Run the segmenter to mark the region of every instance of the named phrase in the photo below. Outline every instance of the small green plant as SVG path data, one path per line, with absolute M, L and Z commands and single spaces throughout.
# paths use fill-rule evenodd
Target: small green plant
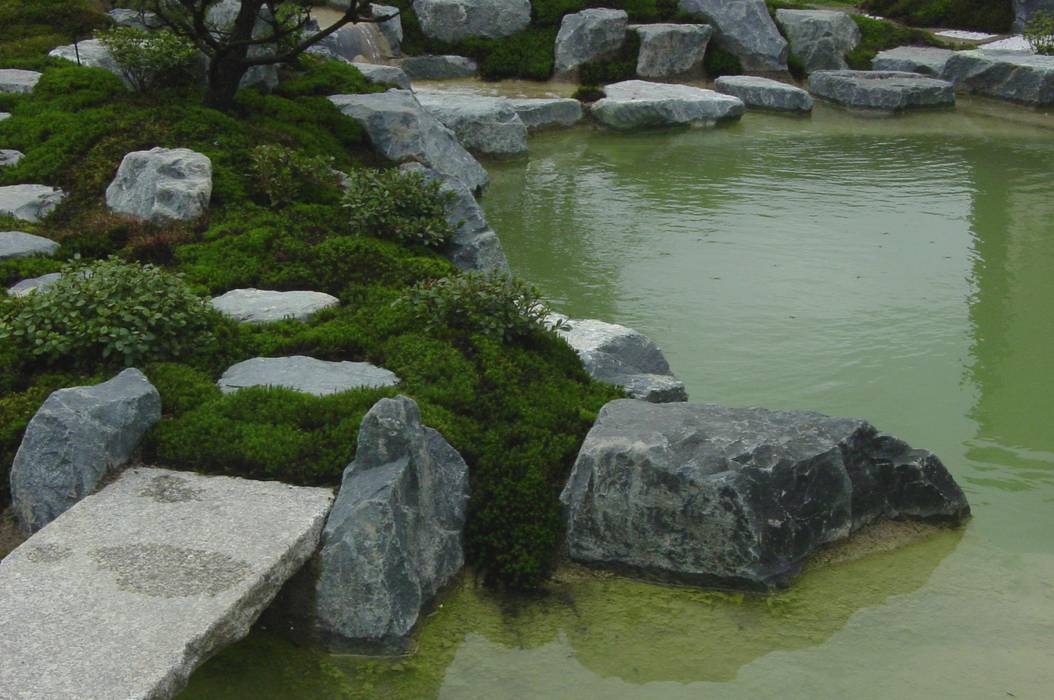
M 328 186 L 333 187 L 338 185 L 339 177 L 334 170 L 332 158 L 324 156 L 309 156 L 293 149 L 277 145 L 260 145 L 250 151 L 250 172 L 259 191 L 273 207 L 285 207 L 303 199 L 320 187 Z
M 548 305 L 541 300 L 538 290 L 523 281 L 505 276 L 473 272 L 419 283 L 395 303 L 410 306 L 414 315 L 429 331 L 440 332 L 445 329 L 472 334 L 480 334 L 499 340 L 510 340 L 526 336 L 545 327 L 545 320 L 550 312 Z
M 1023 33 L 1029 44 L 1036 53 L 1043 55 L 1054 55 L 1054 13 L 1043 11 L 1036 13 L 1025 26 Z
M 198 348 L 212 338 L 212 327 L 215 314 L 205 300 L 195 295 L 179 276 L 168 273 L 155 266 L 126 262 L 113 258 L 88 265 L 76 261 L 62 268 L 62 277 L 46 289 L 21 298 L 6 300 L 0 307 L 0 341 L 10 342 L 39 361 L 86 367 L 114 364 L 130 366 L 152 359 L 171 359 Z
M 148 92 L 167 83 L 176 82 L 189 75 L 189 69 L 196 56 L 196 50 L 189 41 L 165 30 L 149 32 L 129 27 L 117 27 L 99 33 L 98 38 L 104 43 L 128 85 L 137 92 Z
M 344 205 L 349 214 L 352 229 L 356 234 L 391 240 L 405 244 L 416 244 L 435 249 L 444 248 L 455 232 L 445 216 L 452 195 L 440 192 L 438 181 L 428 182 L 419 173 L 407 173 L 397 170 L 376 171 L 360 169 L 352 172 L 345 182 L 346 191 Z

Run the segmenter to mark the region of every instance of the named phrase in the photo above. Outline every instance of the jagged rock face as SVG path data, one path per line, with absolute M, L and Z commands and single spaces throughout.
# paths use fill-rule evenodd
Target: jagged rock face
M 938 78 L 943 76 L 947 62 L 955 54 L 954 50 L 931 47 L 904 46 L 880 52 L 876 56 L 872 61 L 872 71 L 892 71 L 911 72 Z
M 585 440 L 561 499 L 565 509 L 569 555 L 577 561 L 626 569 L 690 583 L 759 589 L 786 584 L 799 570 L 804 559 L 821 545 L 842 540 L 878 518 L 904 518 L 957 523 L 971 513 L 965 496 L 938 458 L 926 450 L 916 450 L 860 420 L 833 418 L 816 413 L 680 403 L 656 404 L 633 400 L 617 400 L 605 406 Z
M 505 37 L 526 29 L 530 23 L 531 13 L 531 4 L 529 0 L 414 0 L 413 8 L 420 22 L 422 32 L 430 38 L 452 43 L 471 38 L 484 38 L 495 39 Z
M 317 563 L 314 619 L 319 639 L 333 649 L 402 651 L 425 606 L 463 566 L 462 534 L 468 498 L 468 469 L 463 459 L 436 431 L 422 425 L 416 403 L 403 396 L 381 400 L 367 413 L 360 428 L 355 460 L 346 469 L 339 494 L 325 526 Z
M 505 98 L 438 91 L 417 90 L 416 95 L 421 105 L 447 127 L 453 131 L 462 145 L 473 152 L 501 156 L 520 155 L 527 152 L 527 128 L 509 101 Z
M 630 80 L 606 86 L 604 98 L 593 104 L 592 113 L 601 123 L 614 129 L 625 130 L 682 126 L 711 126 L 721 121 L 735 120 L 741 117 L 744 111 L 744 104 L 738 98 L 708 90 L 685 85 L 655 83 L 636 80 Z
M 23 94 L 32 92 L 42 76 L 40 72 L 18 69 L 0 69 L 0 93 Z
M 817 70 L 837 70 L 848 68 L 844 57 L 857 46 L 861 38 L 860 29 L 854 21 L 846 12 L 822 10 L 800 10 L 778 9 L 777 20 L 783 28 L 790 43 L 790 49 L 802 62 L 806 71 L 810 73 Z
M 709 43 L 713 30 L 710 26 L 694 24 L 655 24 L 631 26 L 640 38 L 640 47 L 636 68 L 637 75 L 643 78 L 670 78 L 690 75 L 700 72 L 706 49 Z
M 169 149 L 157 147 L 150 150 L 129 153 L 123 159 L 115 178 L 106 191 L 106 204 L 112 210 L 139 220 L 163 223 L 195 220 L 207 212 L 212 190 L 212 163 L 207 156 L 185 148 Z
M 1026 25 L 1037 13 L 1042 12 L 1054 13 L 1054 0 L 1013 0 L 1014 18 L 1013 30 L 1020 33 Z
M 60 247 L 58 243 L 49 239 L 36 235 L 18 231 L 5 231 L 0 233 L 0 260 L 11 258 L 27 257 L 36 255 L 49 256 L 53 255 Z
M 624 43 L 628 24 L 628 14 L 622 10 L 602 9 L 590 9 L 563 16 L 555 44 L 555 73 L 559 76 L 568 76 L 573 74 L 582 64 L 609 56 L 619 51 Z
M 20 184 L 0 187 L 0 216 L 9 216 L 23 221 L 34 222 L 40 221 L 47 216 L 65 199 L 66 195 L 62 190 L 48 186 L 36 184 Z
M 889 71 L 818 71 L 810 75 L 808 83 L 809 89 L 814 95 L 848 107 L 886 111 L 899 111 L 912 109 L 944 107 L 954 105 L 955 101 L 954 87 L 951 83 L 912 73 Z
M 1012 52 L 985 50 L 955 51 L 945 65 L 942 78 L 953 82 L 959 88 L 973 93 L 1034 106 L 1054 106 L 1054 56 L 1031 55 Z
M 814 106 L 812 97 L 804 90 L 795 86 L 773 80 L 755 76 L 722 76 L 715 81 L 715 87 L 718 92 L 735 96 L 742 100 L 748 108 L 752 108 L 792 112 L 810 112 Z
M 785 71 L 787 67 L 788 46 L 771 17 L 764 0 L 678 0 L 681 13 L 702 16 L 717 30 L 716 41 L 718 45 L 738 58 L 745 71 Z
M 21 528 L 28 534 L 39 530 L 91 492 L 107 472 L 127 462 L 147 430 L 160 419 L 161 405 L 159 393 L 139 370 L 128 368 L 109 381 L 93 386 L 62 389 L 51 394 L 31 420 L 12 465 L 10 476 L 13 506 Z

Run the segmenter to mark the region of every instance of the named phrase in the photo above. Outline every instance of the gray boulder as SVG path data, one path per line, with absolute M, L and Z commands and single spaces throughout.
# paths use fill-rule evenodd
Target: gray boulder
M 440 589 L 458 573 L 463 565 L 462 535 L 469 492 L 468 469 L 462 457 L 434 430 L 422 425 L 416 402 L 402 396 L 378 401 L 365 416 L 360 427 L 355 459 L 345 470 L 342 485 L 323 532 L 321 549 L 313 566 L 318 575 L 314 587 L 314 609 L 309 612 L 317 637 L 327 646 L 337 650 L 404 652 L 411 632 L 425 608 Z
M 716 43 L 723 49 L 735 55 L 740 61 L 745 71 L 785 71 L 787 67 L 788 45 L 773 21 L 764 0 L 679 0 L 679 10 L 683 13 L 704 17 L 716 30 Z
M 971 513 L 966 497 L 937 457 L 928 451 L 916 449 L 860 420 L 831 418 L 817 413 L 676 403 L 657 405 L 635 400 L 617 400 L 605 406 L 585 440 L 561 498 L 565 509 L 568 547 L 572 559 L 695 584 L 761 589 L 785 585 L 798 573 L 805 558 L 823 545 L 846 539 L 862 527 L 880 518 L 909 519 L 958 523 Z
M 372 19 L 378 20 L 388 18 L 376 24 L 387 40 L 393 56 L 399 56 L 401 52 L 401 44 L 404 35 L 401 20 L 401 12 L 398 7 L 378 4 L 370 4 Z
M 289 319 L 303 321 L 319 311 L 339 304 L 339 299 L 329 294 L 311 291 L 282 291 L 262 290 L 249 288 L 232 290 L 211 300 L 211 305 L 225 315 L 239 321 L 249 323 L 264 323 Z
M 6 112 L 0 112 L 0 121 L 3 121 L 10 118 L 12 116 L 10 113 Z
M 322 57 L 352 62 L 376 63 L 398 55 L 398 51 L 389 45 L 388 35 L 383 32 L 380 24 L 364 22 L 345 25 L 308 49 L 308 52 Z M 309 23 L 308 31 L 318 31 L 318 23 Z
M 864 71 L 841 70 L 837 71 L 816 71 L 808 77 L 808 89 L 814 95 L 851 108 L 891 111 L 952 106 L 955 102 L 954 88 L 951 83 L 913 73 L 890 71 Z
M 18 69 L 0 69 L 0 93 L 7 93 L 22 94 L 32 92 L 42 75 L 40 72 Z
M 879 52 L 872 61 L 872 70 L 879 71 L 896 71 L 917 73 L 942 79 L 947 61 L 956 53 L 952 50 L 930 47 L 903 46 Z
M 715 82 L 715 87 L 718 92 L 734 96 L 742 100 L 747 107 L 778 111 L 809 112 L 813 109 L 813 99 L 806 91 L 793 85 L 765 78 L 753 76 L 721 76 Z
M 40 236 L 18 231 L 2 231 L 0 235 L 0 259 L 18 258 L 36 255 L 50 256 L 54 254 L 60 246 L 57 242 Z
M 11 167 L 17 164 L 25 155 L 21 152 L 16 150 L 4 149 L 0 149 L 0 168 L 7 167 Z
M 527 128 L 509 102 L 505 98 L 440 91 L 417 90 L 416 95 L 419 103 L 443 124 L 453 131 L 463 146 L 473 152 L 506 156 L 527 153 Z
M 48 215 L 65 199 L 66 195 L 62 190 L 44 185 L 30 184 L 21 184 L 0 187 L 0 216 L 7 216 L 30 222 L 38 222 Z
M 361 72 L 368 82 L 373 84 L 390 85 L 402 89 L 410 89 L 410 78 L 401 68 L 394 66 L 353 62 L 352 65 Z
M 654 24 L 650 25 L 636 25 L 629 27 L 640 37 L 640 47 L 636 68 L 637 75 L 643 78 L 670 78 L 700 73 L 705 53 L 714 30 L 708 25 L 694 24 Z
M 570 98 L 509 98 L 508 101 L 530 132 L 551 128 L 572 126 L 582 120 L 584 115 L 581 104 L 578 100 Z
M 328 395 L 361 388 L 376 388 L 396 385 L 400 380 L 394 373 L 368 363 L 343 361 L 339 362 L 324 361 L 304 356 L 268 358 L 257 357 L 236 364 L 227 369 L 217 383 L 223 393 L 233 393 L 244 388 L 260 386 L 284 388 L 320 396 Z
M 618 52 L 624 44 L 628 23 L 628 14 L 622 10 L 604 9 L 588 9 L 577 13 L 565 15 L 562 19 L 555 44 L 555 72 L 557 76 L 572 77 L 582 64 L 607 57 Z
M 206 213 L 212 193 L 212 164 L 208 157 L 186 148 L 169 149 L 157 147 L 147 151 L 138 151 L 127 154 L 122 161 L 115 178 L 106 190 L 106 204 L 113 211 L 140 220 L 158 223 L 195 220 Z
M 586 371 L 597 380 L 623 387 L 631 397 L 655 403 L 685 401 L 688 397 L 683 383 L 676 379 L 659 347 L 643 334 L 624 326 L 588 319 L 572 319 L 559 314 L 551 314 L 547 322 L 578 354 Z
M 802 62 L 807 73 L 819 70 L 835 70 L 848 68 L 844 57 L 860 43 L 861 33 L 855 21 L 845 12 L 826 10 L 802 10 L 778 9 L 777 19 L 790 43 L 790 49 Z
M 13 508 L 23 531 L 28 534 L 39 530 L 94 490 L 99 481 L 111 470 L 125 464 L 131 457 L 146 431 L 160 419 L 161 411 L 160 395 L 138 369 L 126 369 L 110 380 L 94 386 L 62 389 L 51 394 L 31 420 L 12 464 L 10 476 Z
M 946 62 L 942 78 L 953 82 L 960 90 L 1033 106 L 1054 106 L 1054 56 L 1032 55 L 1013 52 L 986 50 L 957 51 Z
M 635 80 L 629 80 L 604 87 L 606 96 L 592 105 L 592 115 L 604 125 L 621 130 L 678 126 L 712 126 L 718 122 L 739 119 L 744 111 L 744 104 L 736 97 L 686 85 L 664 84 Z
M 478 66 L 476 62 L 466 57 L 451 55 L 440 55 L 436 56 L 412 56 L 401 59 L 397 64 L 412 80 L 454 80 L 475 77 L 478 71 Z
M 440 192 L 450 196 L 446 218 L 455 231 L 454 237 L 443 253 L 459 270 L 507 273 L 509 269 L 506 257 L 497 234 L 488 226 L 484 213 L 470 190 L 457 179 L 445 176 L 418 163 L 410 163 L 402 166 L 403 172 L 418 174 L 426 180 L 439 182 Z
M 7 291 L 8 295 L 16 297 L 26 296 L 32 292 L 45 289 L 56 282 L 62 277 L 61 273 L 50 273 L 38 277 L 23 280 L 9 287 Z
M 452 43 L 471 38 L 482 38 L 497 39 L 520 32 L 529 26 L 531 18 L 531 0 L 414 0 L 413 9 L 418 18 L 423 33 L 430 38 Z
M 137 29 L 144 31 L 161 29 L 164 25 L 155 13 L 143 10 L 143 11 L 131 9 L 117 8 L 106 13 L 113 19 L 115 25 Z
M 48 53 L 49 57 L 58 58 L 84 66 L 104 69 L 120 78 L 128 85 L 118 65 L 111 55 L 107 46 L 100 39 L 87 39 L 76 43 L 57 47 Z
M 1014 19 L 1013 30 L 1017 32 L 1021 32 L 1029 21 L 1039 12 L 1045 12 L 1054 14 L 1054 0 L 1013 0 Z
M 487 181 L 486 171 L 463 147 L 452 132 L 421 106 L 412 91 L 390 90 L 383 93 L 355 95 L 337 95 L 329 98 L 344 114 L 356 120 L 365 130 L 374 149 L 387 158 L 397 162 L 417 161 L 445 175 L 458 179 L 473 191 L 483 188 Z

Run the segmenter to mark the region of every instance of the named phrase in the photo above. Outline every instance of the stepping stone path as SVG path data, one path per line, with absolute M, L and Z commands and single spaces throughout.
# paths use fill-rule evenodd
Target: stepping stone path
M 17 69 L 0 69 L 0 93 L 9 93 L 22 94 L 32 92 L 42 76 L 39 72 Z
M 1007 51 L 972 50 L 956 52 L 946 63 L 942 77 L 955 83 L 962 90 L 986 96 L 1034 106 L 1054 106 L 1054 56 L 1031 55 Z
M 903 46 L 880 52 L 876 56 L 872 61 L 872 69 L 876 71 L 895 71 L 912 72 L 938 78 L 943 76 L 946 65 L 955 52 L 949 49 L 930 47 Z
M 20 297 L 25 296 L 35 291 L 41 291 L 56 282 L 62 277 L 61 273 L 50 273 L 39 277 L 22 280 L 8 288 L 7 293 L 11 296 Z
M 754 108 L 805 113 L 812 110 L 814 105 L 813 98 L 803 89 L 779 81 L 753 76 L 721 76 L 715 82 L 715 87 L 718 92 L 734 96 L 742 100 L 748 108 Z
M 418 90 L 415 95 L 422 107 L 455 133 L 462 145 L 471 151 L 491 155 L 519 155 L 527 152 L 527 128 L 513 107 L 505 98 L 458 93 L 436 90 Z
M 582 120 L 584 115 L 581 104 L 578 100 L 570 98 L 507 98 L 509 102 L 526 126 L 529 132 L 548 128 L 572 126 Z
M 955 104 L 954 88 L 951 83 L 913 73 L 892 71 L 846 71 L 817 71 L 809 76 L 809 90 L 815 95 L 844 106 L 854 108 L 890 111 L 951 106 Z
M 217 383 L 223 393 L 232 393 L 244 388 L 258 386 L 279 387 L 321 396 L 362 388 L 377 388 L 397 385 L 400 380 L 394 373 L 368 363 L 343 361 L 324 361 L 304 356 L 270 358 L 253 358 L 234 365 L 223 374 Z
M 96 494 L 87 497 L 23 544 L 0 563 L 0 615 L 5 631 L 0 637 L 0 687 L 21 697 L 57 700 L 80 698 L 171 698 L 181 690 L 194 670 L 219 649 L 242 638 L 284 583 L 315 551 L 333 496 L 330 490 L 148 468 L 133 468 Z
M 0 167 L 10 167 L 16 165 L 25 155 L 21 152 L 16 150 L 4 149 L 0 149 Z
M 262 290 L 249 288 L 233 290 L 211 300 L 212 306 L 222 313 L 241 322 L 254 323 L 265 323 L 288 319 L 305 320 L 318 311 L 339 304 L 339 300 L 332 295 L 311 291 L 280 291 Z
M 411 80 L 451 80 L 475 77 L 478 71 L 478 64 L 471 59 L 465 57 L 453 55 L 442 55 L 438 56 L 414 56 L 401 59 L 396 63 Z
M 106 204 L 113 211 L 139 220 L 162 224 L 174 221 L 190 221 L 198 218 L 206 213 L 212 193 L 212 163 L 207 156 L 185 148 L 168 149 L 158 147 L 150 150 L 129 153 L 123 159 L 115 178 L 106 190 Z
M 0 187 L 0 216 L 8 216 L 21 220 L 31 222 L 38 222 L 49 214 L 64 200 L 66 195 L 62 190 L 48 186 L 33 184 L 20 184 Z
M 368 82 L 374 84 L 391 85 L 403 89 L 410 89 L 410 79 L 404 70 L 398 67 L 385 65 L 353 62 L 352 65 L 361 72 Z
M 718 122 L 739 119 L 744 111 L 744 103 L 738 98 L 709 90 L 678 84 L 665 84 L 634 80 L 628 80 L 604 87 L 606 97 L 596 102 L 592 108 L 592 114 L 604 125 L 621 130 L 678 126 L 712 126 Z
M 59 244 L 49 239 L 24 232 L 14 231 L 2 231 L 0 235 L 0 259 L 26 257 L 36 255 L 52 256 L 58 249 Z

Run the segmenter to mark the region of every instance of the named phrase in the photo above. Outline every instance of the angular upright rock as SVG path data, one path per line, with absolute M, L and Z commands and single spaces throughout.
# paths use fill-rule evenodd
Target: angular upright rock
M 637 80 L 629 80 L 605 86 L 605 97 L 597 101 L 592 107 L 593 116 L 603 124 L 614 129 L 627 130 L 684 126 L 712 126 L 719 122 L 739 119 L 744 111 L 744 103 L 736 97 L 686 85 L 656 83 Z
M 628 22 L 628 14 L 622 10 L 602 9 L 588 9 L 576 13 L 565 15 L 562 19 L 555 45 L 555 72 L 557 76 L 572 76 L 582 64 L 607 57 L 617 52 L 624 45 Z
M 679 8 L 682 13 L 704 17 L 716 30 L 716 41 L 718 45 L 738 58 L 745 71 L 785 71 L 787 67 L 788 46 L 771 17 L 764 0 L 679 0 Z
M 636 68 L 637 75 L 643 78 L 669 78 L 691 75 L 700 72 L 706 50 L 714 30 L 709 25 L 691 24 L 652 24 L 630 26 L 641 39 Z
M 791 52 L 801 60 L 807 73 L 819 70 L 837 70 L 849 68 L 844 57 L 860 43 L 861 33 L 855 21 L 845 12 L 826 10 L 804 10 L 778 9 L 776 15 L 789 41 Z
M 843 540 L 862 527 L 880 518 L 901 518 L 958 523 L 971 513 L 966 497 L 937 457 L 926 450 L 917 450 L 861 420 L 831 418 L 817 413 L 676 403 L 659 405 L 633 400 L 617 400 L 605 406 L 585 440 L 561 499 L 565 509 L 570 557 L 589 564 L 611 566 L 690 583 L 758 589 L 784 585 L 799 572 L 804 559 L 822 545 Z
M 502 38 L 526 29 L 531 20 L 531 4 L 529 0 L 414 0 L 413 7 L 420 23 L 422 32 L 430 38 L 445 42 L 452 43 L 471 38 Z
M 212 166 L 210 158 L 191 150 L 182 148 L 170 149 L 157 147 L 150 150 L 129 153 L 123 159 L 115 178 L 106 191 L 106 204 L 112 211 L 140 220 L 161 224 L 176 221 L 189 221 L 199 218 L 207 211 L 212 191 Z
M 160 419 L 161 405 L 159 393 L 138 369 L 127 369 L 108 381 L 94 386 L 62 389 L 51 394 L 30 422 L 12 465 L 10 475 L 13 507 L 22 530 L 28 534 L 39 530 L 94 490 L 98 483 L 110 470 L 124 465 L 132 455 L 146 431 Z

